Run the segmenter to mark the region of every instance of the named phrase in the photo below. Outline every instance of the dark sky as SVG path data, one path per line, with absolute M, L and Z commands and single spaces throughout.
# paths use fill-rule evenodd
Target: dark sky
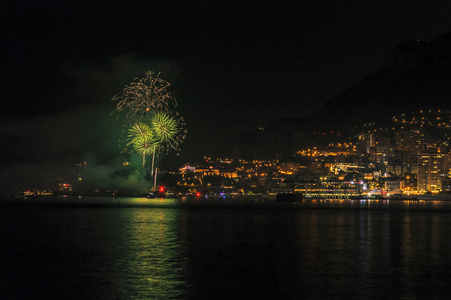
M 109 115 L 113 108 L 110 99 L 135 77 L 141 77 L 146 70 L 161 72 L 161 76 L 171 82 L 182 113 L 187 121 L 189 133 L 181 155 L 189 159 L 207 154 L 227 135 L 252 130 L 282 118 L 307 116 L 321 108 L 327 100 L 389 63 L 391 48 L 404 41 L 414 39 L 428 40 L 451 30 L 451 3 L 447 1 L 420 0 L 376 1 L 353 0 L 271 1 L 98 1 L 10 1 L 2 5 L 0 45 L 2 78 L 2 102 L 0 132 L 2 138 L 1 163 L 10 169 L 17 166 L 45 165 L 80 160 L 88 152 L 103 158 L 110 148 L 106 138 L 114 139 L 115 123 Z

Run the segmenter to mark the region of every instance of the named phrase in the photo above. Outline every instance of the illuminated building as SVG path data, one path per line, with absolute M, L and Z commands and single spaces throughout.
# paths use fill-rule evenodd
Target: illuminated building
M 237 172 L 233 171 L 221 171 L 220 174 L 220 176 L 228 178 L 236 178 L 238 177 Z
M 188 172 L 195 172 L 196 168 L 194 167 L 189 166 L 191 165 L 185 165 L 184 167 L 180 169 L 180 173 L 183 174 L 187 173 Z
M 58 185 L 58 189 L 59 191 L 63 191 L 67 192 L 68 191 L 72 191 L 72 187 L 71 184 L 67 183 L 59 183 Z
M 395 132 L 395 140 L 396 150 L 409 152 L 413 152 L 421 147 L 421 145 L 425 143 L 425 137 L 424 132 L 422 132 L 418 130 L 413 130 L 409 131 L 399 131 Z
M 367 180 L 373 180 L 374 178 L 374 177 L 373 173 L 364 173 L 364 179 Z
M 389 173 L 396 175 L 401 176 L 407 171 L 407 167 L 406 166 L 398 165 L 387 165 L 386 168 L 386 172 Z
M 358 140 L 357 145 L 358 143 L 358 149 L 359 153 L 365 153 L 369 154 L 370 152 L 370 148 L 374 146 L 375 145 L 375 141 L 374 134 L 373 134 L 362 133 L 358 135 Z
M 384 163 L 388 161 L 389 159 L 393 157 L 393 148 L 392 148 L 388 146 L 378 146 L 374 149 L 376 149 L 376 151 L 373 155 L 373 161 L 374 161 L 378 163 Z
M 201 176 L 219 176 L 220 172 L 220 170 L 212 167 L 210 168 L 197 168 L 195 169 L 195 173 L 200 173 Z
M 443 178 L 442 181 L 442 191 L 451 192 L 451 178 Z
M 402 189 L 403 191 L 405 187 L 405 182 L 402 180 L 389 180 L 385 181 L 385 189 L 388 193 L 393 194 L 397 194 L 402 193 Z
M 446 178 L 448 174 L 448 167 L 449 155 L 444 153 L 436 152 L 420 152 L 418 155 L 418 166 L 417 185 L 419 191 L 423 191 L 438 192 L 442 190 L 442 179 Z
M 299 164 L 295 163 L 280 163 L 278 166 L 278 168 L 279 172 L 285 174 L 290 175 L 296 173 L 300 170 L 301 166 Z

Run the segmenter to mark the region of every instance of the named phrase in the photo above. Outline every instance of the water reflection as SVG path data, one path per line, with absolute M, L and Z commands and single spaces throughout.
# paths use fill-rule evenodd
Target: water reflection
M 451 263 L 449 202 L 413 201 L 307 200 L 300 203 L 279 203 L 254 199 L 247 201 L 251 205 L 239 205 L 228 199 L 184 199 L 119 199 L 89 199 L 82 198 L 75 201 L 96 201 L 100 206 L 77 205 L 33 206 L 5 206 L 0 208 L 0 235 L 3 241 L 0 256 L 6 292 L 10 299 L 48 298 L 63 299 L 71 298 L 166 299 L 280 299 L 282 295 L 289 299 L 316 298 L 376 298 L 437 298 L 451 294 Z
M 129 287 L 133 289 L 131 294 L 139 298 L 156 299 L 164 298 L 169 299 L 181 298 L 186 288 L 185 276 L 184 271 L 185 270 L 182 244 L 178 237 L 178 211 L 175 209 L 134 209 L 131 217 L 131 222 L 128 229 L 129 240 L 128 245 L 129 248 L 127 260 L 128 264 L 128 271 L 130 275 L 129 282 Z
M 448 226 L 450 222 L 446 214 L 400 212 L 390 213 L 379 211 L 308 211 L 298 213 L 298 217 L 293 219 L 291 224 L 277 240 L 274 258 L 277 268 L 278 281 L 284 294 L 290 299 L 350 297 L 383 299 L 390 298 L 435 298 L 450 292 L 445 283 L 451 278 L 448 259 L 450 255 Z
M 189 275 L 190 289 L 187 295 L 188 299 L 280 299 L 278 292 L 274 266 L 270 253 L 275 232 L 278 231 L 278 222 L 274 222 L 273 212 L 263 210 L 235 209 L 218 209 L 209 207 L 208 209 L 184 209 L 180 211 L 181 238 L 187 242 L 187 271 Z

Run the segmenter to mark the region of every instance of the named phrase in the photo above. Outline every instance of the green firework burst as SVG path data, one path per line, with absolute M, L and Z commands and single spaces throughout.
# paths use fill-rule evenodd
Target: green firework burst
M 164 111 L 156 111 L 151 120 L 151 126 L 154 133 L 159 140 L 162 145 L 172 149 L 176 149 L 179 143 L 178 139 L 178 135 L 180 130 L 180 126 L 179 121 L 168 113 Z
M 143 156 L 143 167 L 145 163 L 145 157 L 153 155 L 155 151 L 159 146 L 159 141 L 157 137 L 154 133 L 151 127 L 147 124 L 143 122 L 138 122 L 133 125 L 128 131 L 128 141 L 127 145 L 131 147 L 134 152 L 138 154 Z

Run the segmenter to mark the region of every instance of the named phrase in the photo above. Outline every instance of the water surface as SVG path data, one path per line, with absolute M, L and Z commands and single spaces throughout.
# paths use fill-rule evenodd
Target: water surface
M 2 202 L 0 206 L 2 285 L 1 298 L 42 298 L 175 299 L 246 299 L 385 298 L 442 298 L 449 294 L 451 242 L 450 201 L 410 201 L 310 200 L 299 203 L 278 203 L 260 198 L 242 199 L 190 199 L 98 198 L 63 198 L 53 197 L 35 202 L 18 203 Z

